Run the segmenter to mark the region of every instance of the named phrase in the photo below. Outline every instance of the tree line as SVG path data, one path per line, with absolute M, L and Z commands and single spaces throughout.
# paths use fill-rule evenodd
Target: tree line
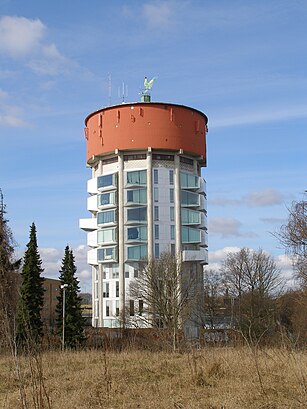
M 38 250 L 36 226 L 33 222 L 30 227 L 30 235 L 26 250 L 22 259 L 15 260 L 14 255 L 15 242 L 6 217 L 6 211 L 1 190 L 0 191 L 0 345 L 5 344 L 18 351 L 40 346 L 44 335 L 44 323 L 42 317 L 42 310 L 44 306 L 44 283 L 42 261 Z M 80 291 L 79 282 L 76 277 L 76 269 L 73 252 L 67 244 L 65 249 L 59 276 L 60 288 L 56 309 L 57 316 L 56 323 L 56 333 L 61 337 L 63 333 L 63 323 L 65 331 L 65 347 L 74 348 L 82 344 L 85 340 L 84 331 L 85 322 L 82 316 Z M 65 291 L 65 316 L 63 316 L 64 303 L 63 298 L 63 291 Z M 21 281 L 16 276 L 20 272 Z
M 273 233 L 292 259 L 296 284 L 295 289 L 288 287 L 273 257 L 262 249 L 254 250 L 245 247 L 236 252 L 227 254 L 219 269 L 205 269 L 204 274 L 203 289 L 199 285 L 199 276 L 188 263 L 181 263 L 179 256 L 175 257 L 166 252 L 158 258 L 139 264 L 139 278 L 132 282 L 129 289 L 129 296 L 139 301 L 142 308 L 137 318 L 128 309 L 125 313 L 125 325 L 132 327 L 141 327 L 148 324 L 152 327 L 166 329 L 173 335 L 173 346 L 178 345 L 178 336 L 185 324 L 194 321 L 199 327 L 214 330 L 229 329 L 238 333 L 248 342 L 265 343 L 290 342 L 297 345 L 306 344 L 307 336 L 307 256 L 306 252 L 307 236 L 307 202 L 303 201 L 294 202 L 289 210 L 288 220 L 277 233 Z
M 133 281 L 128 292 L 130 299 L 138 301 L 138 313 L 134 312 L 134 302 L 119 313 L 118 319 L 122 328 L 141 327 L 151 327 L 168 331 L 172 338 L 174 349 L 186 324 L 196 322 L 199 327 L 213 329 L 227 327 L 240 333 L 247 340 L 253 342 L 270 342 L 283 338 L 297 344 L 305 344 L 307 337 L 307 265 L 306 253 L 307 235 L 306 200 L 292 202 L 287 222 L 274 234 L 292 260 L 297 282 L 296 289 L 290 289 L 284 286 L 282 277 L 273 257 L 261 249 L 257 250 L 243 248 L 226 256 L 219 270 L 206 269 L 203 276 L 202 271 L 192 268 L 192 263 L 181 263 L 180 258 L 167 253 L 162 254 L 158 259 L 140 262 L 138 278 Z M 5 214 L 5 207 L 1 193 L 0 220 L 0 287 L 1 321 L 6 323 L 0 330 L 0 336 L 6 333 L 14 334 L 14 339 L 17 345 L 23 345 L 31 339 L 35 344 L 40 344 L 43 334 L 43 326 L 41 315 L 44 294 L 42 272 L 42 262 L 38 251 L 35 224 L 30 227 L 30 238 L 23 260 L 14 260 L 14 242 Z M 68 287 L 60 289 L 57 307 L 57 332 L 61 337 L 64 323 L 65 329 L 65 346 L 75 348 L 84 342 L 84 322 L 81 311 L 81 301 L 79 283 L 76 277 L 76 268 L 72 250 L 66 246 L 59 277 L 61 284 Z M 20 267 L 22 280 L 19 293 L 13 291 L 12 275 L 7 273 L 19 271 Z M 66 298 L 66 313 L 63 321 L 64 290 Z

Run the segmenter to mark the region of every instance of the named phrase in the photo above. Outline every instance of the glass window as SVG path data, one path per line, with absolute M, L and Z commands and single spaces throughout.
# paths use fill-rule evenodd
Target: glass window
M 127 203 L 135 203 L 146 204 L 147 202 L 147 193 L 146 189 L 130 189 L 132 190 L 127 190 Z
M 184 206 L 199 206 L 199 194 L 183 190 L 181 192 L 181 205 Z
M 134 316 L 134 300 L 130 300 L 129 302 L 130 316 Z
M 181 223 L 184 224 L 200 224 L 200 212 L 189 209 L 183 208 L 181 210 Z
M 110 306 L 109 301 L 107 301 L 106 306 L 106 315 L 107 317 L 110 316 Z
M 127 240 L 146 241 L 147 241 L 147 226 L 139 226 L 137 227 L 129 227 L 127 230 Z
M 127 221 L 146 221 L 147 219 L 147 208 L 145 207 L 140 207 L 136 208 L 132 208 L 127 210 Z
M 129 271 L 125 271 L 125 278 L 129 278 Z
M 172 243 L 171 246 L 171 255 L 174 256 L 175 256 L 175 244 Z
M 138 260 L 143 259 L 147 257 L 147 245 L 140 245 L 138 246 L 129 246 L 128 249 L 128 259 L 131 260 Z
M 159 238 L 159 225 L 157 224 L 156 223 L 154 227 L 154 231 L 155 239 L 158 240 Z
M 146 154 L 131 154 L 129 155 L 124 155 L 124 161 L 136 160 L 145 159 L 146 159 Z
M 115 210 L 110 210 L 108 211 L 98 212 L 97 217 L 97 221 L 98 225 L 101 224 L 114 223 L 116 222 L 115 215 Z
M 146 185 L 147 183 L 147 179 L 146 181 L 147 175 L 146 177 L 147 173 L 146 170 L 141 170 L 139 171 L 133 171 L 127 172 L 127 184 L 130 185 Z
M 116 297 L 119 297 L 119 281 L 116 281 Z
M 98 206 L 115 205 L 116 205 L 116 192 L 107 192 L 109 193 L 104 193 L 97 196 L 98 202 Z
M 180 158 L 180 162 L 183 163 L 188 164 L 192 166 L 193 166 L 193 160 L 188 158 L 184 157 L 181 156 Z
M 98 249 L 98 261 L 108 261 L 106 260 L 116 261 L 117 254 L 116 253 L 116 247 L 105 247 L 107 248 L 102 248 Z
M 115 174 L 112 174 L 100 176 L 97 179 L 97 187 L 99 188 L 116 187 L 117 185 L 117 180 L 116 178 L 117 174 L 113 173 Z
M 138 278 L 139 276 L 139 271 L 135 269 L 134 270 L 134 278 Z
M 105 298 L 109 298 L 109 283 L 103 283 L 103 288 L 104 286 L 103 293 L 103 297 Z
M 201 234 L 200 230 L 193 228 L 183 226 L 182 229 L 182 243 L 200 243 L 201 241 Z
M 158 169 L 154 169 L 154 184 L 158 184 Z
M 107 229 L 99 230 L 97 232 L 97 238 L 98 244 L 110 242 L 116 242 L 116 228 L 109 228 L 111 229 Z
M 158 202 L 159 198 L 159 194 L 158 187 L 154 187 L 154 202 Z
M 143 314 L 144 308 L 143 300 L 139 300 L 139 315 L 141 316 Z
M 152 154 L 152 159 L 155 160 L 159 160 L 174 161 L 174 155 L 158 154 Z
M 175 227 L 174 225 L 170 225 L 170 238 L 171 240 L 175 240 Z
M 117 299 L 116 304 L 116 316 L 119 316 L 119 302 Z
M 174 203 L 174 189 L 172 188 L 169 193 L 170 193 L 170 203 Z
M 186 189 L 190 189 L 188 188 L 194 189 L 198 189 L 200 185 L 199 182 L 199 177 L 196 175 L 195 175 L 188 173 L 180 172 L 180 184 L 181 188 Z
M 154 206 L 154 220 L 157 221 L 159 220 L 159 208 L 158 206 Z
M 159 258 L 159 243 L 155 243 L 155 257 L 158 258 Z
M 174 172 L 173 170 L 169 170 L 169 184 L 172 185 L 174 184 Z
M 174 207 L 170 207 L 170 221 L 174 221 L 175 219 L 174 211 Z

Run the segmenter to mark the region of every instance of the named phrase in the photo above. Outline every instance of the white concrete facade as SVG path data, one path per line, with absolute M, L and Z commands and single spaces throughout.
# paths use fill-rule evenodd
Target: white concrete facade
M 130 300 L 129 295 L 129 284 L 137 278 L 140 260 L 158 256 L 163 252 L 170 252 L 179 256 L 183 263 L 192 263 L 200 272 L 208 260 L 207 249 L 207 222 L 205 182 L 201 175 L 201 165 L 197 158 L 179 152 L 156 151 L 149 148 L 145 151 L 132 151 L 116 152 L 98 158 L 92 165 L 92 177 L 88 182 L 88 194 L 87 207 L 93 217 L 80 220 L 80 227 L 87 232 L 88 262 L 92 267 L 93 303 L 93 327 L 119 327 L 121 323 L 121 311 L 127 307 L 136 320 L 141 308 L 140 300 Z

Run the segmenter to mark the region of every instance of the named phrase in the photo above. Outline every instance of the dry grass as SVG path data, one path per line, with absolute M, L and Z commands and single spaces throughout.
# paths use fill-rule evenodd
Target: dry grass
M 43 383 L 52 409 L 87 409 L 91 408 L 122 409 L 151 408 L 198 409 L 238 409 L 282 409 L 293 408 L 298 409 L 307 407 L 307 352 L 293 351 L 282 349 L 270 349 L 254 350 L 250 348 L 210 348 L 183 354 L 175 353 L 130 351 L 121 353 L 97 351 L 65 352 L 47 352 L 42 357 Z M 22 408 L 20 398 L 18 382 L 11 357 L 0 356 L 0 408 Z M 44 398 L 38 407 L 33 400 L 33 388 L 29 358 L 24 357 L 21 362 L 21 371 L 28 404 L 27 408 L 48 408 L 48 402 Z

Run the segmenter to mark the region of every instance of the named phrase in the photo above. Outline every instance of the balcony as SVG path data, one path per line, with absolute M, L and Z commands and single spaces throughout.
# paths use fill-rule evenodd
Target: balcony
M 85 231 L 92 231 L 97 229 L 97 219 L 95 218 L 85 218 L 79 220 L 79 228 Z
M 91 231 L 87 233 L 87 245 L 90 247 L 97 247 L 98 243 L 97 245 L 97 231 Z
M 87 192 L 91 194 L 96 194 L 98 192 L 97 185 L 97 178 L 93 178 L 87 181 Z
M 97 249 L 91 249 L 93 250 L 89 250 L 87 254 L 87 263 L 91 265 L 98 265 L 98 260 L 97 253 L 98 255 Z
M 117 173 L 111 173 L 113 174 L 103 175 L 98 177 L 97 180 L 97 187 L 99 191 L 102 191 L 113 190 L 117 188 Z
M 97 197 L 98 196 L 94 195 L 87 198 L 87 210 L 91 212 L 96 212 L 98 211 L 97 204 Z
M 185 189 L 198 190 L 200 187 L 200 178 L 196 175 L 191 174 L 182 172 L 180 172 L 180 185 L 181 189 Z
M 198 261 L 202 264 L 208 264 L 208 253 L 207 249 L 203 248 L 199 250 L 183 250 L 182 253 L 182 260 L 183 262 L 192 261 Z

